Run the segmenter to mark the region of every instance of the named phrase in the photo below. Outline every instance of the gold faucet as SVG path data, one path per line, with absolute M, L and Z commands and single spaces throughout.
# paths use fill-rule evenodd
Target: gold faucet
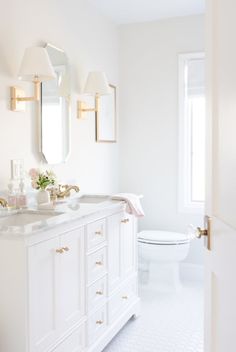
M 3 198 L 0 198 L 0 205 L 5 208 L 8 206 L 8 202 Z
M 71 190 L 74 190 L 75 192 L 79 192 L 80 190 L 78 186 L 74 185 L 59 185 L 59 187 L 55 189 L 55 188 L 50 190 L 51 198 L 54 198 L 55 200 L 55 197 L 60 198 L 69 197 L 70 195 Z

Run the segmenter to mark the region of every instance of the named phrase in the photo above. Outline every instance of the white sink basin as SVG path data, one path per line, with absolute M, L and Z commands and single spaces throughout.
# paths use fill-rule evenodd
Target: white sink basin
M 5 226 L 9 227 L 14 226 L 23 226 L 35 223 L 46 220 L 62 214 L 61 212 L 45 212 L 29 211 L 25 210 L 27 211 L 20 211 L 14 214 L 5 216 L 1 218 L 0 219 L 0 226 Z
M 110 196 L 102 195 L 84 195 L 78 198 L 78 199 L 80 203 L 89 203 L 96 204 L 104 202 L 109 200 L 110 198 Z

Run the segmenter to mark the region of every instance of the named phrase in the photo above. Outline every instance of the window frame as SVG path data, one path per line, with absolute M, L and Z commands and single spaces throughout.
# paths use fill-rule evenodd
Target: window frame
M 193 59 L 204 59 L 205 57 L 204 52 L 196 52 L 192 53 L 178 54 L 178 97 L 179 109 L 178 113 L 179 117 L 179 143 L 178 147 L 179 152 L 178 165 L 178 209 L 180 213 L 204 214 L 205 202 L 196 201 L 192 201 L 191 198 L 192 189 L 191 186 L 192 173 L 191 142 L 192 142 L 191 135 L 191 126 L 189 117 L 188 112 L 188 107 L 185 103 L 185 73 L 186 61 Z

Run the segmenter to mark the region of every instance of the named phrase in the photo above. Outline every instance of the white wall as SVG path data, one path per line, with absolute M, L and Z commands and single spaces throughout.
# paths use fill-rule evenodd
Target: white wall
M 204 21 L 203 16 L 191 16 L 145 23 L 120 26 L 120 138 L 121 142 L 120 161 L 121 176 L 120 183 L 120 190 L 127 192 L 141 193 L 144 195 L 143 204 L 147 216 L 140 222 L 140 229 L 164 229 L 185 232 L 188 224 L 192 223 L 198 226 L 202 224 L 202 217 L 179 213 L 177 207 L 178 155 L 178 53 L 204 51 Z M 188 261 L 198 264 L 202 259 L 202 243 L 195 241 L 192 245 Z
M 38 138 L 37 119 L 34 113 L 34 104 L 28 104 L 26 113 L 17 113 L 9 111 L 9 86 L 19 85 L 25 88 L 27 94 L 32 93 L 31 84 L 17 81 L 17 73 L 25 47 L 49 42 L 65 50 L 71 63 L 72 79 L 72 114 L 71 155 L 67 163 L 53 167 L 61 180 L 77 179 L 82 191 L 111 193 L 118 191 L 119 166 L 120 168 L 120 190 L 144 194 L 143 204 L 147 215 L 140 223 L 140 228 L 158 228 L 184 231 L 187 223 L 192 222 L 199 225 L 200 218 L 177 213 L 177 53 L 203 50 L 203 18 L 199 16 L 187 17 L 144 24 L 126 25 L 120 27 L 120 48 L 118 48 L 118 30 L 114 25 L 93 10 L 85 0 L 49 0 L 8 0 L 1 9 L 0 16 L 0 134 L 0 189 L 6 188 L 10 174 L 10 159 L 24 158 L 26 169 L 40 165 L 40 157 L 38 151 Z M 118 144 L 95 143 L 95 118 L 92 112 L 86 120 L 76 120 L 76 102 L 86 77 L 87 72 L 93 70 L 104 70 L 107 74 L 110 82 L 119 86 L 121 111 L 120 116 L 120 127 L 121 161 L 118 165 Z M 199 261 L 199 253 L 195 245 L 191 254 L 191 261 Z M 120 73 L 118 69 L 118 60 L 120 60 Z M 120 85 L 118 80 L 119 72 L 121 78 Z
M 82 191 L 89 192 L 112 192 L 117 190 L 118 178 L 117 166 L 118 144 L 95 143 L 95 118 L 92 112 L 87 120 L 82 121 L 76 120 L 76 101 L 86 78 L 88 71 L 95 70 L 105 70 L 110 82 L 117 85 L 118 81 L 117 28 L 90 8 L 87 1 L 81 0 L 20 0 L 7 0 L 1 8 L 0 15 L 0 104 L 0 189 L 6 188 L 10 174 L 10 159 L 24 158 L 26 169 L 40 164 L 38 149 L 37 119 L 33 111 L 34 104 L 28 104 L 26 113 L 18 113 L 9 111 L 9 86 L 16 85 L 24 87 L 28 95 L 31 93 L 31 84 L 17 81 L 17 74 L 24 50 L 28 46 L 44 44 L 48 42 L 64 49 L 67 54 L 71 64 L 72 78 L 72 133 L 71 137 L 72 147 L 71 156 L 66 164 L 53 167 L 61 180 L 77 179 Z

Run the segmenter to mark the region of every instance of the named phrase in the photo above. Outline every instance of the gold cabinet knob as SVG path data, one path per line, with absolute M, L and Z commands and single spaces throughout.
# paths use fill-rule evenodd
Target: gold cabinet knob
M 129 298 L 127 297 L 129 296 L 126 295 L 122 296 L 122 298 L 123 300 L 127 300 Z
M 101 291 L 96 291 L 96 294 L 99 295 L 103 295 L 103 292 Z
M 123 223 L 128 223 L 129 221 L 129 219 L 127 218 L 120 221 Z
M 61 248 L 65 251 L 69 251 L 70 250 L 69 247 L 65 246 L 67 247 L 63 247 Z
M 95 234 L 98 235 L 103 235 L 102 231 L 95 231 Z
M 57 250 L 56 248 L 56 253 L 63 254 L 64 252 L 63 248 L 58 248 Z
M 101 261 L 96 261 L 95 264 L 99 266 L 102 266 L 103 264 L 103 262 Z
M 97 319 L 96 324 L 100 325 L 104 323 L 103 322 L 102 320 L 98 320 Z

